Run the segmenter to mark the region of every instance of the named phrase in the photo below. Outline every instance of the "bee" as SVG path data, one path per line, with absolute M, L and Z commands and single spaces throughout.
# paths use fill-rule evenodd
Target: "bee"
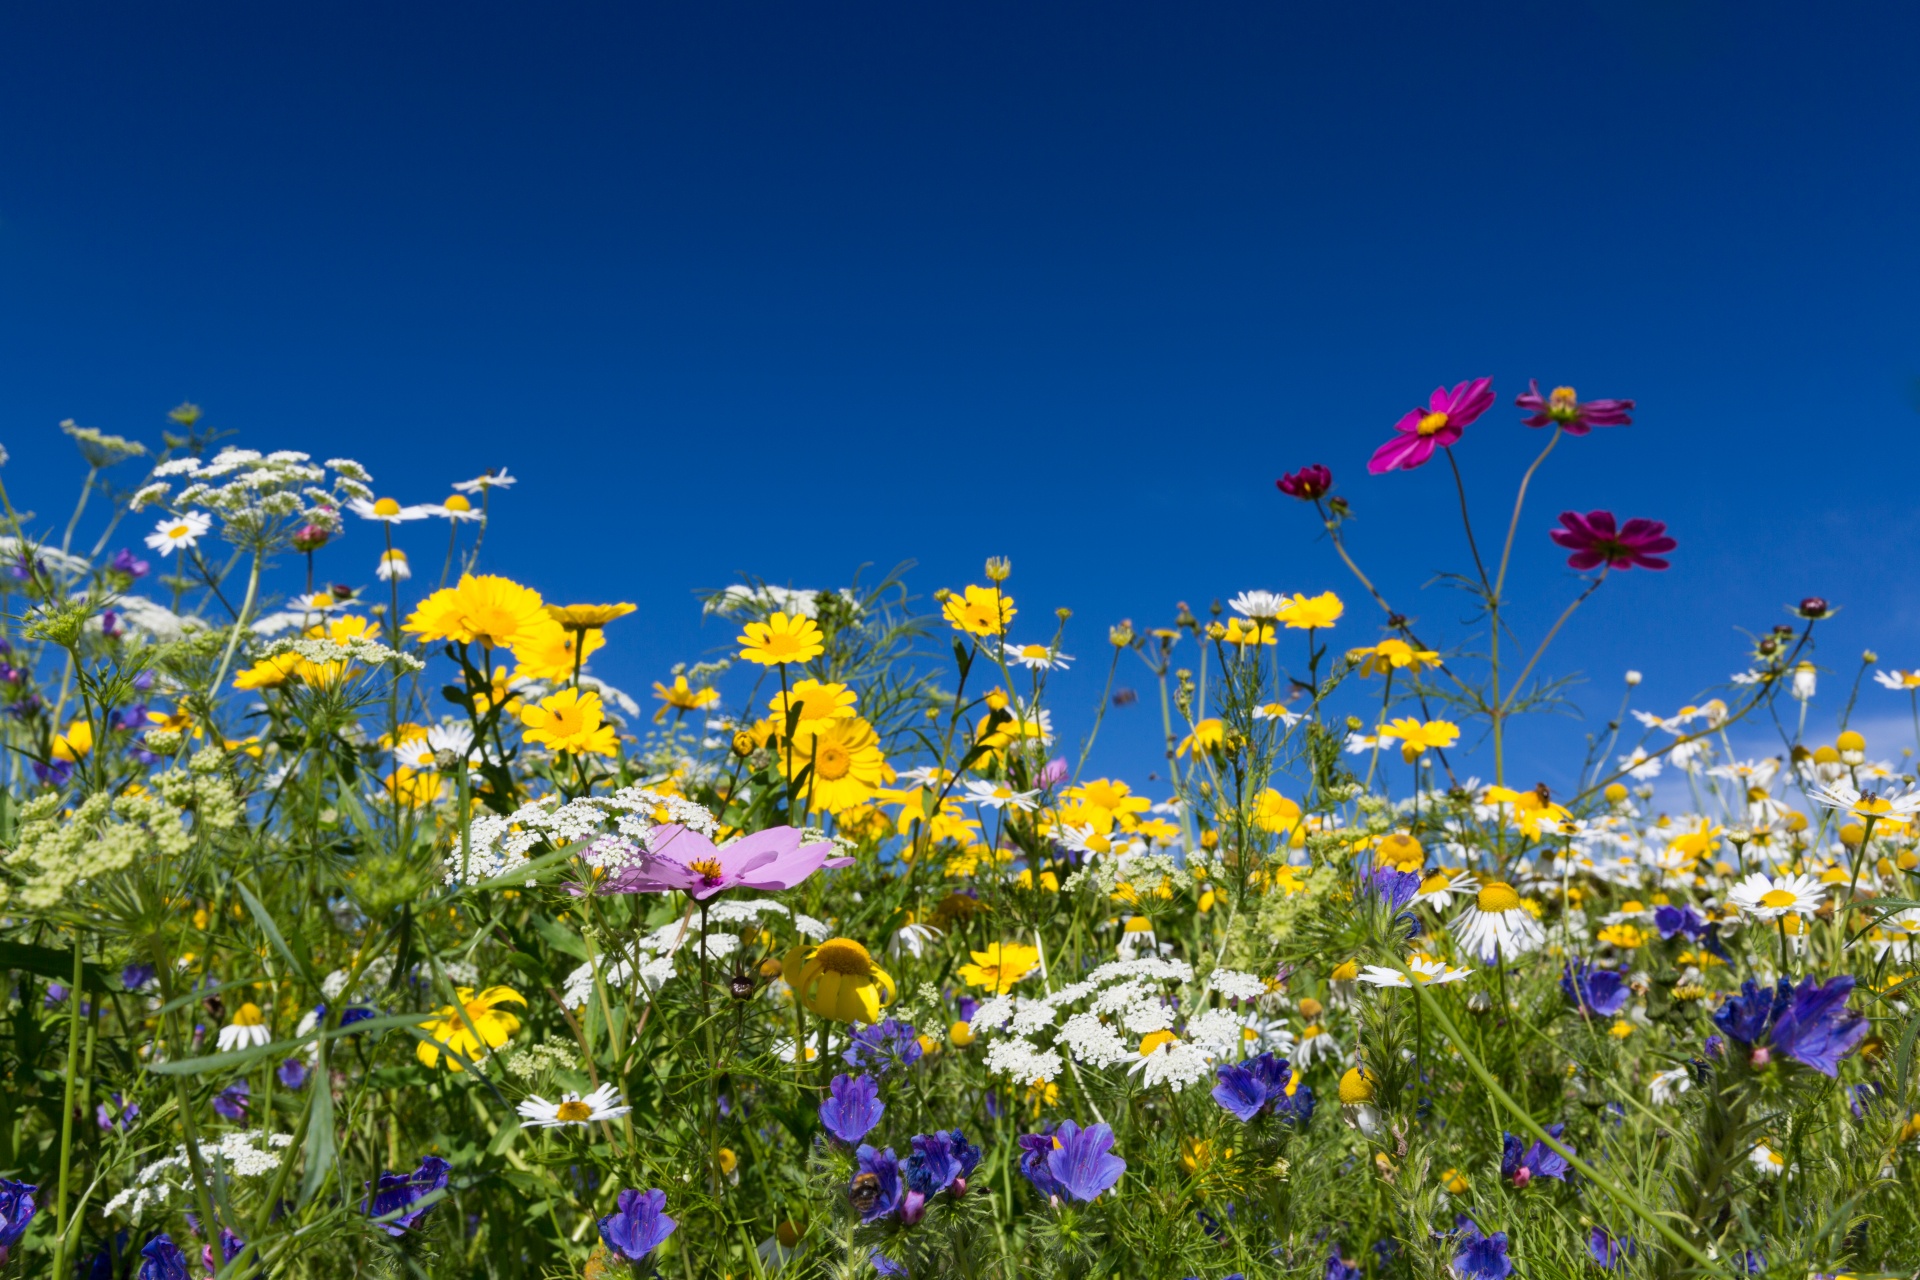
M 854 1210 L 864 1216 L 877 1204 L 881 1193 L 880 1180 L 877 1174 L 870 1172 L 861 1172 L 853 1178 L 849 1191 L 849 1201 Z

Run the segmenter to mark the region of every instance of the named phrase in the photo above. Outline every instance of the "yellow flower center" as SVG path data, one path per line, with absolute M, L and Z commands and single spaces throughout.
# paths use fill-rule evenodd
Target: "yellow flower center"
M 835 781 L 847 777 L 851 767 L 851 758 L 845 749 L 836 744 L 825 744 L 818 747 L 814 755 L 815 776 L 822 781 Z
M 255 1026 L 264 1025 L 265 1020 L 261 1009 L 251 1001 L 242 1004 L 235 1013 L 232 1020 L 233 1025 L 242 1026 Z
M 688 869 L 701 876 L 710 883 L 716 883 L 722 879 L 724 874 L 723 868 L 717 859 L 707 858 L 701 858 L 688 863 Z
M 1446 427 L 1449 421 L 1448 415 L 1444 412 L 1435 411 L 1427 414 L 1420 419 L 1417 428 L 1417 433 L 1423 437 L 1429 437 L 1437 433 Z
M 591 1109 L 585 1102 L 578 1100 L 567 1100 L 558 1105 L 556 1116 L 558 1120 L 566 1122 L 584 1122 L 591 1117 Z
M 821 944 L 814 952 L 814 959 L 825 972 L 865 978 L 874 974 L 874 965 L 871 955 L 864 946 L 850 939 L 836 938 Z
M 1773 889 L 1762 895 L 1759 901 L 1761 905 L 1770 908 L 1785 908 L 1793 906 L 1797 901 L 1797 896 L 1791 892 L 1783 889 Z
M 377 516 L 390 517 L 398 515 L 402 509 L 396 499 L 388 498 L 379 498 L 374 505 L 374 512 Z
M 1521 904 L 1520 897 L 1510 885 L 1500 882 L 1491 882 L 1482 888 L 1477 895 L 1477 906 L 1480 911 L 1489 913 L 1502 912 L 1518 909 Z
M 1139 1051 L 1141 1057 L 1147 1057 L 1163 1045 L 1177 1043 L 1177 1037 L 1169 1031 L 1161 1030 L 1148 1033 L 1142 1038 Z
M 470 512 L 472 508 L 470 502 L 464 495 L 454 494 L 446 499 L 442 505 L 447 511 Z
M 190 531 L 189 525 L 181 524 L 172 527 L 169 531 L 169 536 L 176 538 L 186 537 Z

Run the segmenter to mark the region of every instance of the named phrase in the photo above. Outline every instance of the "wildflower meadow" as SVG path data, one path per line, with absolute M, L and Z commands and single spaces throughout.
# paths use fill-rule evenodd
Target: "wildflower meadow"
M 747 579 L 703 600 L 567 602 L 490 570 L 489 514 L 526 497 L 507 468 L 453 478 L 444 495 L 391 495 L 361 461 L 224 444 L 190 404 L 143 440 L 67 423 L 82 485 L 69 515 L 61 478 L 1 471 L 0 959 L 8 973 L 0 1064 L 0 1275 L 109 1278 L 562 1277 L 1428 1278 L 1911 1275 L 1920 1269 L 1920 1152 L 1915 1075 L 1920 803 L 1908 750 L 1848 728 L 1860 708 L 1920 706 L 1920 672 L 1819 649 L 1835 601 L 1801 598 L 1698 664 L 1694 705 L 1640 706 L 1634 675 L 1594 715 L 1550 722 L 1585 754 L 1576 788 L 1539 787 L 1510 730 L 1571 697 L 1554 649 L 1598 591 L 1649 590 L 1687 545 L 1642 513 L 1530 510 L 1526 488 L 1541 467 L 1574 466 L 1592 431 L 1630 430 L 1635 403 L 1472 379 L 1439 389 L 1382 430 L 1372 459 L 1277 459 L 1270 523 L 1351 585 L 1312 596 L 1275 581 L 1149 621 L 1084 620 L 1031 595 L 991 545 L 976 580 L 922 584 L 908 572 L 800 588 Z M 1431 585 L 1448 609 L 1388 598 L 1343 536 L 1364 488 L 1458 491 L 1462 559 Z M 630 613 L 703 608 L 711 648 L 630 691 L 595 674 Z M 1120 677 L 1136 681 L 1165 762 L 1150 778 L 1097 772 Z M 1516 629 L 1508 576 L 1523 561 L 1574 571 L 1550 628 Z M 1537 452 L 1516 493 L 1469 506 L 1464 472 L 1490 453 Z M 1063 711 L 1049 687 L 1073 663 L 1100 701 Z

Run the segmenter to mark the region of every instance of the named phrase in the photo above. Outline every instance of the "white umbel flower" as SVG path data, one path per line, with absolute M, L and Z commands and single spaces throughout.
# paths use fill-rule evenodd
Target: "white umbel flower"
M 1491 881 L 1479 889 L 1475 899 L 1454 918 L 1449 929 L 1465 951 L 1485 963 L 1495 963 L 1502 958 L 1510 959 L 1537 950 L 1545 941 L 1545 930 L 1524 907 L 1518 893 L 1507 883 Z
M 535 1095 L 518 1104 L 517 1110 L 525 1127 L 546 1128 L 588 1124 L 618 1118 L 627 1114 L 632 1107 L 619 1104 L 619 1095 L 612 1083 L 605 1083 L 586 1095 L 569 1093 L 556 1103 Z
M 1746 914 L 1761 920 L 1771 921 L 1789 914 L 1811 916 L 1820 908 L 1823 894 L 1820 882 L 1806 874 L 1791 874 L 1772 879 L 1760 872 L 1753 872 L 1729 890 L 1728 897 Z

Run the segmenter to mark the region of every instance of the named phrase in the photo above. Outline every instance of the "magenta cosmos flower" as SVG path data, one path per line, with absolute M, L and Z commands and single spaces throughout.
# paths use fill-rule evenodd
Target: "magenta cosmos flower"
M 638 865 L 625 867 L 610 877 L 602 891 L 616 893 L 686 891 L 696 900 L 704 900 L 735 886 L 771 891 L 792 888 L 825 866 L 840 867 L 851 864 L 851 858 L 827 858 L 836 846 L 822 839 L 803 844 L 809 833 L 787 826 L 767 829 L 721 848 L 696 831 L 674 823 L 655 827 L 648 838 L 648 850 Z
M 1276 482 L 1277 488 L 1285 495 L 1306 501 L 1313 501 L 1323 496 L 1330 490 L 1333 478 L 1330 469 L 1320 464 L 1314 464 L 1279 478 Z
M 1582 514 L 1564 511 L 1559 518 L 1562 527 L 1551 530 L 1550 535 L 1555 544 L 1574 552 L 1568 562 L 1570 567 L 1582 571 L 1592 569 L 1604 563 L 1610 567 L 1624 570 L 1635 566 L 1659 570 L 1669 568 L 1669 561 L 1660 557 L 1676 548 L 1677 541 L 1667 535 L 1664 522 L 1635 518 L 1618 527 L 1612 512 L 1601 510 Z
M 1585 402 L 1579 401 L 1573 387 L 1556 387 L 1546 398 L 1539 394 L 1537 380 L 1530 380 L 1528 392 L 1516 398 L 1517 407 L 1533 411 L 1531 416 L 1523 420 L 1525 426 L 1537 428 L 1555 424 L 1571 436 L 1587 435 L 1593 427 L 1627 425 L 1631 423 L 1630 411 L 1636 407 L 1632 399 L 1603 399 Z
M 1410 470 L 1427 463 L 1437 447 L 1447 446 L 1458 440 L 1464 430 L 1493 404 L 1492 378 L 1481 378 L 1457 384 L 1450 392 L 1444 387 L 1434 389 L 1427 408 L 1412 409 L 1394 425 L 1398 436 L 1377 449 L 1367 465 L 1370 473 L 1379 474 L 1397 469 Z

